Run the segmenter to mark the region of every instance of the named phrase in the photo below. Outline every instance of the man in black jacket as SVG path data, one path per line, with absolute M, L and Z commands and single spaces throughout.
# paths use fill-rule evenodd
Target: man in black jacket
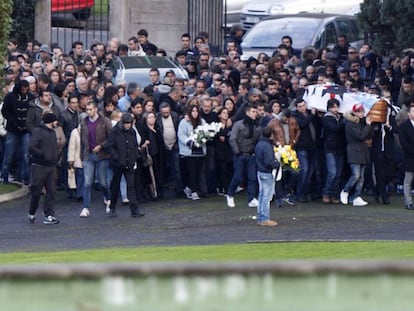
M 315 171 L 317 158 L 316 141 L 317 143 L 317 122 L 316 109 L 307 110 L 307 106 L 306 102 L 302 100 L 298 100 L 296 104 L 296 111 L 292 112 L 292 115 L 296 120 L 300 129 L 300 135 L 296 143 L 295 147 L 301 167 L 298 177 L 296 192 L 297 200 L 302 203 L 308 202 L 307 196 L 310 190 L 310 178 Z
M 325 185 L 323 189 L 323 194 L 322 201 L 326 204 L 331 203 L 338 204 L 339 186 L 342 174 L 346 142 L 345 135 L 345 124 L 342 117 L 338 112 L 339 106 L 339 101 L 334 98 L 327 101 L 327 112 L 322 119 L 322 128 L 323 148 L 325 156 L 326 173 Z
M 7 133 L 6 138 L 5 151 L 2 168 L 1 176 L 4 183 L 8 183 L 9 168 L 17 155 L 18 173 L 17 179 L 22 181 L 27 185 L 29 182 L 29 162 L 28 149 L 30 136 L 26 126 L 26 121 L 30 103 L 34 99 L 33 95 L 29 93 L 29 83 L 25 80 L 20 80 L 14 87 L 13 91 L 6 95 L 1 113 L 7 121 L 6 129 Z
M 43 223 L 46 224 L 57 224 L 60 222 L 56 219 L 53 206 L 56 188 L 56 167 L 58 160 L 58 148 L 56 135 L 54 129 L 58 124 L 56 115 L 52 113 L 46 113 L 43 117 L 43 122 L 33 129 L 30 141 L 29 150 L 31 157 L 31 184 L 30 188 L 31 194 L 31 198 L 28 218 L 31 223 L 35 223 L 35 214 L 38 208 L 43 187 L 46 191 L 45 195 L 43 208 L 45 217 Z
M 124 175 L 126 180 L 128 198 L 130 205 L 131 217 L 141 217 L 145 215 L 144 212 L 139 209 L 135 188 L 134 171 L 139 154 L 138 153 L 138 145 L 135 131 L 132 128 L 133 117 L 128 111 L 122 115 L 121 121 L 117 125 L 113 127 L 109 135 L 108 142 L 105 148 L 109 148 L 113 172 L 113 176 L 111 184 L 111 199 L 110 212 L 109 216 L 116 217 L 116 206 L 119 194 L 121 177 Z

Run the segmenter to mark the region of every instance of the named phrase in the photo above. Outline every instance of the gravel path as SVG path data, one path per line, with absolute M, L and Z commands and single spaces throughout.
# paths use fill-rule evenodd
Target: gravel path
M 175 199 L 152 202 L 143 204 L 146 214 L 144 218 L 130 218 L 128 206 L 119 206 L 117 218 L 108 218 L 105 213 L 100 192 L 94 193 L 95 202 L 91 210 L 91 218 L 79 219 L 80 203 L 66 200 L 64 192 L 58 192 L 56 206 L 56 215 L 61 223 L 57 225 L 43 225 L 42 210 L 38 211 L 36 223 L 31 225 L 27 218 L 27 209 L 29 202 L 29 196 L 0 204 L 0 248 L 2 252 L 21 251 L 39 251 L 123 247 L 193 245 L 281 241 L 372 240 L 414 240 L 414 211 L 409 211 L 404 208 L 402 196 L 391 196 L 392 205 L 377 205 L 372 202 L 372 198 L 368 198 L 371 204 L 365 207 L 358 207 L 339 205 L 324 205 L 319 201 L 310 203 L 271 209 L 272 218 L 279 222 L 279 226 L 272 228 L 259 228 L 251 217 L 255 215 L 255 210 L 247 207 L 245 194 L 236 195 L 236 209 L 227 209 L 224 197 L 212 196 L 195 202 L 185 199 Z

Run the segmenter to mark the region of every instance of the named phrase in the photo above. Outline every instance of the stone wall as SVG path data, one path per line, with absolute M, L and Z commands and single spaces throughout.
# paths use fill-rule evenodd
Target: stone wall
M 180 41 L 181 34 L 188 31 L 187 21 L 188 9 L 188 0 L 153 0 L 149 1 L 145 0 L 110 0 L 110 22 L 109 37 L 119 37 L 125 43 L 130 36 L 136 35 L 139 29 L 144 28 L 149 32 L 149 40 L 155 44 L 160 48 L 164 48 L 169 54 L 173 55 L 180 47 L 181 39 Z

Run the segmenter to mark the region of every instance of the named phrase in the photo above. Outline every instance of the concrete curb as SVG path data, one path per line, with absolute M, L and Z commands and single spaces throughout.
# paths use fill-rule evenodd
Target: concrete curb
M 29 187 L 19 182 L 17 182 L 11 181 L 10 183 L 14 184 L 20 187 L 21 188 L 13 192 L 7 193 L 0 195 L 0 203 L 6 202 L 8 201 L 17 199 L 22 197 L 28 195 L 29 191 Z

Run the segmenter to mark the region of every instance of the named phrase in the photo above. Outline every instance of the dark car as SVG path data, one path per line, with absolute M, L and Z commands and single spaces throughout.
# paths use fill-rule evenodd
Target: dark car
M 283 15 L 269 17 L 260 22 L 248 31 L 244 37 L 241 45 L 243 50 L 243 54 L 256 57 L 261 52 L 265 52 L 270 56 L 281 43 L 281 39 L 284 35 L 288 35 L 292 37 L 293 47 L 297 49 L 302 49 L 308 46 L 312 46 L 318 49 L 329 47 L 332 48 L 337 42 L 338 35 L 342 34 L 346 35 L 351 45 L 359 48 L 363 43 L 363 34 L 359 27 L 355 16 L 343 15 L 321 14 L 305 14 Z
M 168 57 L 156 56 L 127 56 L 125 57 L 118 57 L 112 62 L 111 67 L 114 77 L 114 82 L 124 80 L 128 83 L 133 81 L 138 83 L 143 87 L 150 83 L 149 74 L 149 70 L 152 68 L 157 68 L 160 72 L 160 78 L 162 79 L 165 75 L 167 71 L 174 71 L 176 78 L 188 79 L 187 71 L 180 65 Z

